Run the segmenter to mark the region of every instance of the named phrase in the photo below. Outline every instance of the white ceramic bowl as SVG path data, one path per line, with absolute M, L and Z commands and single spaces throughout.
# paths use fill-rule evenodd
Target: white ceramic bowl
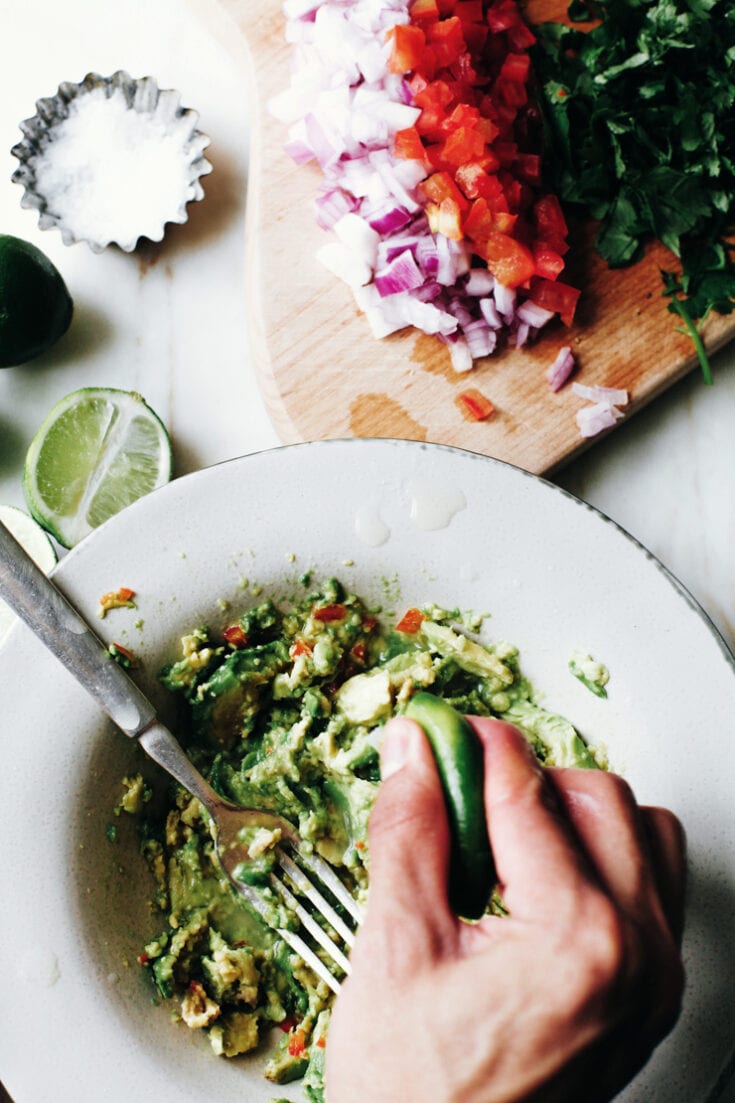
M 294 446 L 247 457 L 175 481 L 112 519 L 66 557 L 54 574 L 57 582 L 106 638 L 132 647 L 143 660 L 142 682 L 165 710 L 167 704 L 154 676 L 184 630 L 201 622 L 224 623 L 218 600 L 247 604 L 244 578 L 277 595 L 307 569 L 342 577 L 348 585 L 390 610 L 429 601 L 492 612 L 488 632 L 519 644 L 523 667 L 550 706 L 568 716 L 584 734 L 607 745 L 612 765 L 626 775 L 642 802 L 667 804 L 679 814 L 688 831 L 691 865 L 685 956 L 689 975 L 685 1009 L 677 1028 L 622 1098 L 626 1103 L 704 1103 L 716 1097 L 716 1084 L 732 1050 L 735 977 L 735 813 L 731 792 L 735 766 L 735 664 L 703 612 L 652 556 L 600 514 L 549 484 L 491 459 L 441 447 L 398 441 L 350 440 Z M 262 1080 L 258 1061 L 215 1059 L 206 1040 L 171 1022 L 169 1008 L 156 1004 L 134 956 L 158 922 L 148 909 L 150 884 L 130 829 L 113 845 L 105 836 L 122 774 L 137 762 L 138 749 L 104 722 L 84 692 L 23 626 L 16 626 L 0 654 L 4 764 L 0 784 L 0 867 L 4 888 L 0 924 L 0 1074 L 17 1103 L 47 1103 L 63 1089 L 75 1103 L 176 1103 L 213 1098 L 219 1103 L 259 1103 L 279 1094 L 299 1100 L 298 1087 L 274 1090 Z M 567 672 L 567 662 L 573 648 L 584 648 L 611 670 L 608 700 L 597 699 Z M 100 594 L 123 585 L 136 590 L 138 607 L 94 620 Z

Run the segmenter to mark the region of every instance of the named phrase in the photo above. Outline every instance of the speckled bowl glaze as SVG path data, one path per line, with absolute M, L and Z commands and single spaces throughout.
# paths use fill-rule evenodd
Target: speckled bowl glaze
M 62 82 L 55 95 L 36 101 L 36 115 L 19 123 L 24 138 L 10 150 L 20 163 L 11 179 L 24 188 L 21 206 L 38 210 L 40 229 L 58 228 L 66 245 L 85 239 L 94 252 L 99 252 L 112 243 L 127 252 L 132 251 L 141 237 L 156 241 L 162 240 L 168 223 L 186 223 L 188 216 L 188 204 L 205 198 L 201 178 L 213 170 L 203 153 L 210 139 L 197 129 L 198 115 L 193 109 L 182 107 L 180 93 L 174 90 L 161 90 L 152 76 L 135 79 L 122 69 L 106 78 L 91 72 L 79 83 Z M 102 230 L 94 235 L 80 231 L 70 216 L 58 212 L 56 196 L 47 195 L 39 178 L 40 167 L 50 148 L 60 141 L 60 129 L 88 96 L 101 93 L 108 102 L 121 93 L 127 108 L 168 136 L 175 135 L 180 163 L 180 184 L 167 200 L 164 213 L 138 230 L 129 230 L 123 235 Z M 68 187 L 88 187 L 72 180 Z M 88 193 L 79 191 L 86 205 Z
M 625 774 L 643 803 L 669 805 L 681 818 L 689 835 L 690 879 L 685 954 L 688 982 L 683 1013 L 674 1031 L 619 1099 L 627 1103 L 711 1103 L 731 1052 L 735 979 L 735 807 L 735 664 L 703 612 L 652 556 L 605 517 L 550 484 L 497 461 L 457 450 L 411 442 L 354 440 L 305 444 L 252 455 L 177 480 L 116 516 L 76 547 L 55 570 L 55 580 L 106 638 L 132 647 L 142 660 L 138 678 L 171 720 L 156 672 L 174 654 L 181 632 L 204 622 L 220 628 L 233 611 L 253 601 L 253 582 L 275 597 L 295 587 L 304 571 L 337 576 L 388 614 L 428 602 L 488 612 L 487 635 L 519 644 L 522 666 L 547 705 L 570 718 L 584 735 L 606 744 L 612 766 Z M 0 1016 L 0 1070 L 15 1103 L 48 1103 L 61 1083 L 72 1084 L 75 1103 L 129 1103 L 132 1083 L 137 1103 L 265 1103 L 275 1095 L 301 1100 L 298 1084 L 274 1088 L 261 1079 L 261 1061 L 216 1059 L 205 1038 L 172 1021 L 170 1008 L 156 1003 L 134 956 L 158 924 L 148 905 L 151 888 L 132 825 L 121 824 L 114 844 L 105 834 L 124 774 L 145 761 L 130 741 L 106 724 L 82 689 L 20 623 L 0 651 L 5 756 L 0 781 L 0 874 L 7 891 L 0 919 L 0 970 L 5 991 Z M 606 701 L 590 694 L 566 669 L 573 649 L 582 648 L 606 664 L 611 674 Z M 138 607 L 95 620 L 100 594 L 122 585 L 136 589 Z

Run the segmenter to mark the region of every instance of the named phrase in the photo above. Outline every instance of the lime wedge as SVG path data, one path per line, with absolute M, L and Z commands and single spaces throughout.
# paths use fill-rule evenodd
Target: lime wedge
M 137 393 L 108 388 L 84 388 L 68 395 L 53 408 L 40 427 L 28 450 L 24 471 L 24 492 L 32 516 L 65 547 L 72 547 L 91 531 L 132 502 L 169 481 L 173 471 L 170 439 L 160 419 Z
M 51 541 L 45 531 L 23 511 L 11 506 L 0 505 L 0 520 L 45 574 L 49 573 L 57 562 L 57 556 Z M 0 600 L 0 646 L 17 617 L 4 601 Z

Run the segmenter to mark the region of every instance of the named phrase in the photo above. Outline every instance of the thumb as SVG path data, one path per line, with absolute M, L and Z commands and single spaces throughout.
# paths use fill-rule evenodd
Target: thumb
M 423 953 L 433 950 L 432 957 L 454 932 L 456 923 L 448 902 L 449 829 L 440 780 L 429 743 L 419 725 L 403 717 L 396 717 L 385 726 L 381 752 L 381 783 L 369 821 L 370 889 L 365 927 L 390 927 L 396 935 L 401 927 L 407 938 L 418 951 L 422 930 L 430 945 L 423 944 Z

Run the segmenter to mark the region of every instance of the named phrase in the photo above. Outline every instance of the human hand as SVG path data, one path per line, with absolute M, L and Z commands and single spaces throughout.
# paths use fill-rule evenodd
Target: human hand
M 370 821 L 371 883 L 366 916 L 351 956 L 353 970 L 334 1006 L 326 1055 L 326 1099 L 334 1103 L 606 1103 L 632 1078 L 677 1019 L 683 987 L 683 971 L 679 951 L 684 897 L 684 835 L 677 819 L 665 809 L 639 807 L 625 781 L 605 771 L 540 768 L 521 733 L 504 722 L 469 718 L 484 747 L 486 816 L 507 917 L 489 916 L 470 926 L 451 913 L 447 898 L 449 838 L 441 788 L 428 742 L 417 724 L 400 717 L 387 724 L 381 757 L 383 779 Z

